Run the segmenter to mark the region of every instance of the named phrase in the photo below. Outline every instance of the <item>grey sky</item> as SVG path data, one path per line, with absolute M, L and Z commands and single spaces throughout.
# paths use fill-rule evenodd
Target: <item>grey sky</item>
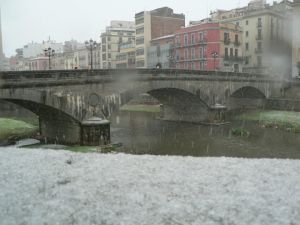
M 221 9 L 229 9 L 240 6 L 245 6 L 251 0 L 228 0 L 224 1 L 218 0 L 179 0 L 124 0 L 120 1 L 104 0 L 0 0 L 0 4 L 2 17 L 2 26 L 4 53 L 8 56 L 15 55 L 15 48 L 19 48 L 31 41 L 38 42 L 48 39 L 49 34 L 54 41 L 61 42 L 72 39 L 83 41 L 91 38 L 99 40 L 99 36 L 111 20 L 134 20 L 134 13 L 145 10 L 151 10 L 159 7 L 168 6 L 174 9 L 175 13 L 184 13 L 186 16 L 186 21 L 203 19 L 208 15 L 210 10 Z

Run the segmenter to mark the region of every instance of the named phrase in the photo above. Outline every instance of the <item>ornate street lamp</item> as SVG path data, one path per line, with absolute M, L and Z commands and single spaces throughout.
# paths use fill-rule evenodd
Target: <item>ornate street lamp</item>
M 90 50 L 91 58 L 91 65 L 90 63 L 91 67 L 91 70 L 93 70 L 93 50 L 97 48 L 98 44 L 97 42 L 92 40 L 91 38 L 90 40 L 85 42 L 85 45 L 88 50 Z
M 47 56 L 49 61 L 49 70 L 51 70 L 51 56 L 52 58 L 55 54 L 55 50 L 50 47 L 46 49 L 44 49 L 45 56 Z
M 211 53 L 211 54 L 214 59 L 214 70 L 216 70 L 216 64 L 215 66 L 216 62 L 216 58 L 218 57 L 218 53 L 215 51 Z

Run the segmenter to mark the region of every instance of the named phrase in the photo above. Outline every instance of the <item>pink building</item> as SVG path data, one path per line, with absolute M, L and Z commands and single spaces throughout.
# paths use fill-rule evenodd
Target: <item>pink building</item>
M 240 27 L 234 24 L 208 23 L 205 23 L 194 25 L 177 30 L 175 34 L 175 54 L 176 68 L 181 69 L 214 71 L 215 70 L 235 72 L 240 72 L 242 69 L 243 60 L 242 43 L 242 31 Z
M 34 58 L 30 60 L 29 65 L 29 70 L 48 70 L 49 68 L 49 61 L 48 57 L 40 56 L 35 58 Z

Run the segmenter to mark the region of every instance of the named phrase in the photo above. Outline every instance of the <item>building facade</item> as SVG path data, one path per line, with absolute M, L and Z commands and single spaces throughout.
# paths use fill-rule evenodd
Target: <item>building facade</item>
M 171 8 L 166 7 L 148 11 L 144 11 L 136 14 L 135 17 L 136 41 L 136 68 L 146 68 L 148 64 L 148 50 L 151 44 L 151 40 L 160 37 L 174 34 L 174 32 L 180 28 L 185 26 L 185 16 L 182 14 L 175 14 Z
M 44 54 L 44 49 L 50 48 L 49 47 L 55 51 L 55 53 L 60 54 L 58 53 L 63 53 L 63 44 L 61 43 L 56 43 L 55 41 L 49 40 L 48 41 L 44 41 L 41 43 L 33 43 L 35 42 L 29 43 L 23 47 L 23 57 L 26 58 L 33 58 Z
M 116 59 L 116 68 L 120 69 L 123 68 L 135 68 L 135 47 L 134 40 L 133 42 L 127 43 L 120 45 L 120 51 Z
M 107 27 L 105 32 L 101 34 L 102 50 L 101 48 L 102 56 L 102 69 L 116 68 L 117 58 L 117 56 L 120 52 L 120 46 L 124 43 L 134 43 L 135 35 L 134 22 L 128 21 L 111 21 L 111 23 L 109 27 Z
M 151 45 L 148 49 L 148 68 L 153 68 L 160 67 L 158 68 L 168 69 L 173 68 L 175 67 L 174 48 L 174 39 L 175 35 L 168 35 L 151 40 Z
M 291 2 L 285 0 L 279 3 L 274 2 L 272 6 L 267 4 L 265 0 L 253 0 L 245 7 L 239 8 L 226 11 L 222 10 L 218 10 L 212 13 L 211 16 L 212 21 L 226 23 L 233 23 L 239 25 L 243 31 L 243 51 L 245 54 L 245 59 L 243 69 L 244 72 L 263 73 L 269 73 L 279 75 L 286 75 L 290 72 L 291 62 L 291 24 L 290 19 Z
M 241 72 L 243 63 L 242 36 L 242 31 L 240 27 L 234 24 L 216 23 L 204 23 L 179 29 L 175 34 L 175 56 L 176 68 L 180 69 L 213 71 L 217 70 L 235 72 Z
M 48 57 L 42 56 L 38 56 L 40 57 L 33 58 L 29 60 L 29 70 L 48 70 L 49 68 L 49 61 Z
M 293 77 L 300 76 L 300 30 L 299 32 L 300 24 L 300 0 L 294 0 L 293 11 L 293 42 L 292 47 L 293 45 L 292 61 L 293 73 Z

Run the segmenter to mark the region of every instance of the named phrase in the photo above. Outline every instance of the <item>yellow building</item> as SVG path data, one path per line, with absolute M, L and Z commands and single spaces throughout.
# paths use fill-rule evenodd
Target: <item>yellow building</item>
M 133 41 L 132 43 L 130 43 L 122 44 L 120 47 L 120 53 L 117 55 L 116 60 L 116 68 L 120 69 L 121 68 L 135 68 L 135 45 Z
M 293 77 L 300 76 L 300 30 L 299 32 L 300 24 L 300 0 L 294 0 L 293 11 L 293 54 L 292 58 L 293 72 Z
M 228 23 L 233 23 L 243 28 L 243 44 L 244 62 L 243 71 L 251 73 L 265 73 L 283 76 L 290 73 L 291 61 L 291 35 L 290 9 L 291 11 L 292 6 L 291 2 L 285 0 L 280 3 L 274 2 L 273 6 L 266 4 L 266 0 L 252 0 L 246 7 L 234 9 L 229 11 L 219 10 L 211 14 L 213 21 Z
M 111 21 L 111 23 L 109 27 L 107 27 L 105 32 L 101 34 L 101 38 L 102 46 L 101 50 L 102 52 L 102 66 L 101 68 L 105 69 L 116 68 L 116 62 L 117 62 L 116 58 L 120 51 L 120 46 L 124 43 L 126 43 L 134 41 L 135 37 L 135 23 L 130 21 Z

